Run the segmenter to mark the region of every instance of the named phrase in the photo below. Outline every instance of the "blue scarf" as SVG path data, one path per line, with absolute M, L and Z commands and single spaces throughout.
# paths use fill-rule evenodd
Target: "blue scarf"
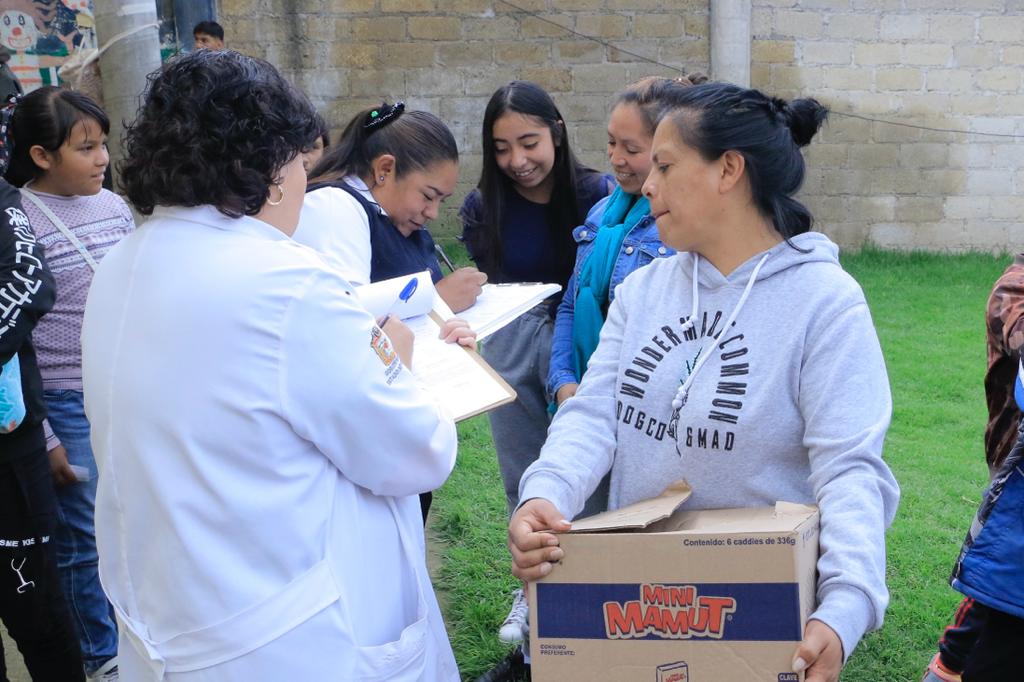
M 605 312 L 609 299 L 609 290 L 612 274 L 624 240 L 628 232 L 651 211 L 647 198 L 626 193 L 618 186 L 607 202 L 600 226 L 589 255 L 582 265 L 577 282 L 572 334 L 574 367 L 577 383 L 581 379 L 590 357 L 598 345 L 599 335 L 605 319 Z

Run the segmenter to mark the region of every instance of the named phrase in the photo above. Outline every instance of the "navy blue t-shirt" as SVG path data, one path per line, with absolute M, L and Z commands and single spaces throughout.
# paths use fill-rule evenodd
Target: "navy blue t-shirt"
M 562 276 L 555 257 L 554 244 L 546 223 L 548 208 L 546 204 L 537 204 L 523 197 L 517 192 L 512 191 L 504 204 L 504 223 L 516 228 L 501 230 L 501 236 L 503 257 L 502 274 L 507 281 L 540 282 L 555 282 Z
M 558 259 L 554 240 L 548 225 L 548 205 L 535 203 L 523 197 L 513 188 L 509 188 L 504 196 L 503 213 L 500 229 L 502 260 L 499 272 L 489 265 L 490 248 L 486 241 L 482 200 L 478 189 L 474 189 L 466 198 L 460 211 L 463 224 L 463 239 L 471 257 L 488 276 L 490 282 L 538 282 L 557 283 L 565 287 L 571 274 L 571 262 L 568 269 Z M 610 176 L 593 172 L 581 173 L 577 180 L 577 200 L 580 213 L 579 224 L 597 201 L 609 194 L 615 184 Z

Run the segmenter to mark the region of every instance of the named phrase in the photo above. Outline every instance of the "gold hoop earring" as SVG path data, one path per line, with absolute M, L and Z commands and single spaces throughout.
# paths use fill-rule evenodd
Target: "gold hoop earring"
M 276 206 L 280 205 L 283 201 L 285 194 L 283 187 L 281 183 L 274 183 L 280 193 L 280 198 L 276 201 L 271 200 L 268 196 L 267 203 L 272 206 Z

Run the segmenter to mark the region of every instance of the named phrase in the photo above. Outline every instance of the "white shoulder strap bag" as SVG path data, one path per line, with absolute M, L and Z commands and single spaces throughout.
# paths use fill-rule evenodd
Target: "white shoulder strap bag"
M 51 222 L 76 248 L 94 272 L 98 266 L 98 262 L 94 259 L 85 246 L 73 233 L 37 195 L 26 187 L 21 188 L 22 197 L 30 201 L 45 214 Z

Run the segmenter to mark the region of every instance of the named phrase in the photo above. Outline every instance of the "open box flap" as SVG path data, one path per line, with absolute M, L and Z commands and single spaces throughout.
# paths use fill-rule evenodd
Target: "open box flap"
M 671 515 L 688 499 L 692 491 L 687 481 L 681 480 L 671 484 L 657 497 L 641 501 L 615 510 L 603 512 L 583 519 L 573 521 L 569 532 L 596 532 L 610 530 L 640 529 Z
M 805 516 L 818 510 L 816 506 L 790 502 L 784 501 L 777 501 L 775 505 L 775 517 L 790 516 Z

